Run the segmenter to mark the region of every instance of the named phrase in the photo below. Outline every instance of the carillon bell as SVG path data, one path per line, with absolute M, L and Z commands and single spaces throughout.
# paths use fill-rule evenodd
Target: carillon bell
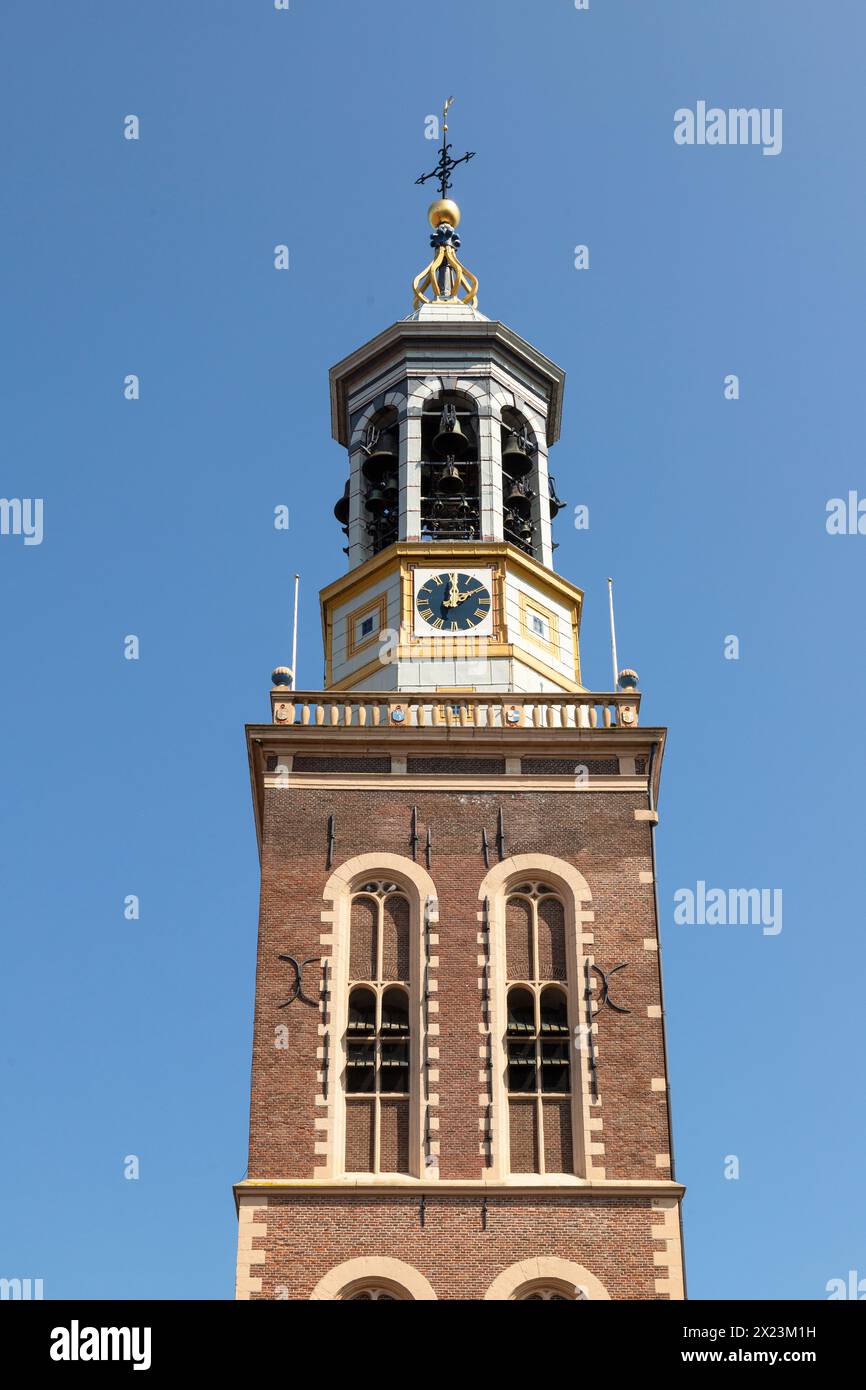
M 462 458 L 468 450 L 469 443 L 461 428 L 454 405 L 446 404 L 443 409 L 440 424 L 440 429 L 433 441 L 433 447 L 441 456 Z
M 557 495 L 555 485 L 555 480 L 553 475 L 549 475 L 549 503 L 550 519 L 553 520 L 561 510 L 565 509 L 567 504 L 560 499 Z
M 348 524 L 350 516 L 350 481 L 346 480 L 343 494 L 338 500 L 334 507 L 334 515 L 340 524 L 345 527 Z
M 531 471 L 532 465 L 529 442 L 525 434 L 512 431 L 502 452 L 502 465 L 511 477 L 524 477 Z
M 385 492 L 379 486 L 374 486 L 367 495 L 365 499 L 366 508 L 374 515 L 379 516 L 383 514 L 387 508 L 387 500 Z
M 464 492 L 464 482 L 459 471 L 456 467 L 453 457 L 449 457 L 446 467 L 437 480 L 436 489 L 439 494 L 445 496 L 454 496 Z
M 504 500 L 506 506 L 510 508 L 522 516 L 528 516 L 531 509 L 532 496 L 526 488 L 522 481 L 514 481 Z
M 380 484 L 389 475 L 397 471 L 398 463 L 397 440 L 395 434 L 389 430 L 382 431 L 371 425 L 367 438 L 367 442 L 363 447 L 367 456 L 362 465 L 362 471 L 366 480 L 375 485 Z

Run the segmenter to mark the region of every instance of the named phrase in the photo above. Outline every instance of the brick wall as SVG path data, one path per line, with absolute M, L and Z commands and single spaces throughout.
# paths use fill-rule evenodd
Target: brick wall
M 334 1266 L 356 1257 L 389 1255 L 412 1266 L 428 1279 L 439 1299 L 481 1300 L 498 1274 L 517 1261 L 551 1254 L 584 1266 L 599 1278 L 613 1298 L 652 1299 L 666 1297 L 655 1290 L 654 1250 L 663 1250 L 663 1242 L 652 1239 L 651 1231 L 658 1218 L 647 1197 L 624 1197 L 601 1201 L 581 1199 L 567 1201 L 523 1196 L 488 1197 L 485 1231 L 481 1196 L 427 1195 L 422 1228 L 419 1196 L 397 1194 L 389 1197 L 271 1196 L 267 1210 L 267 1235 L 256 1240 L 267 1248 L 266 1262 L 256 1270 L 262 1277 L 262 1291 L 253 1297 L 307 1300 L 321 1277 Z
M 669 1152 L 658 951 L 644 946 L 656 938 L 649 824 L 634 814 L 647 808 L 640 791 L 472 790 L 411 788 L 396 774 L 376 788 L 270 787 L 264 789 L 262 875 L 250 1129 L 249 1179 L 312 1179 L 324 1160 L 314 1147 L 322 1137 L 318 1107 L 322 1010 L 298 998 L 284 1009 L 294 974 L 278 954 L 316 958 L 305 972 L 305 992 L 317 999 L 322 930 L 323 891 L 332 871 L 327 868 L 327 818 L 335 818 L 334 868 L 356 855 L 378 852 L 410 857 L 411 809 L 417 805 L 420 863 L 429 826 L 432 837 L 431 875 L 438 895 L 438 1056 L 439 1180 L 443 1183 L 490 1177 L 486 1159 L 479 1151 L 479 1025 L 484 1019 L 478 981 L 479 888 L 487 872 L 482 853 L 482 829 L 486 829 L 494 865 L 498 811 L 504 814 L 507 855 L 542 853 L 565 860 L 579 870 L 592 889 L 592 956 L 603 969 L 627 963 L 611 982 L 613 998 L 631 1013 L 601 1012 L 598 1021 L 599 1090 L 605 1178 L 654 1181 L 671 1177 L 657 1157 Z M 441 1298 L 480 1299 L 500 1271 L 523 1258 L 554 1256 L 582 1265 L 596 1274 L 614 1298 L 657 1298 L 658 1252 L 664 1250 L 650 1196 L 490 1194 L 486 1230 L 482 1226 L 482 1194 L 440 1194 L 428 1186 L 425 1225 L 420 1225 L 419 1195 L 392 1189 L 386 1196 L 269 1192 L 266 1235 L 255 1240 L 268 1253 L 254 1271 L 264 1281 L 253 1297 L 307 1299 L 322 1275 L 347 1259 L 388 1254 L 419 1269 Z M 408 1107 L 405 1102 L 383 1117 L 383 1166 L 405 1167 Z M 369 1151 L 367 1123 L 361 1109 L 348 1123 L 351 1147 L 358 1156 Z M 524 1146 L 515 1137 L 512 1171 L 531 1171 L 532 1131 L 527 1127 Z M 558 1141 L 568 1168 L 570 1137 L 563 1124 Z M 288 1048 L 275 1048 L 276 1026 L 288 1028 Z
M 478 890 L 486 871 L 481 852 L 481 827 L 495 845 L 498 807 L 503 806 L 508 854 L 543 852 L 574 863 L 590 884 L 595 914 L 593 956 L 605 970 L 624 961 L 628 967 L 615 976 L 614 999 L 632 1010 L 627 1016 L 604 1010 L 598 1025 L 599 1075 L 604 1121 L 604 1165 L 608 1178 L 654 1179 L 670 1176 L 655 1160 L 669 1149 L 665 1091 L 650 1089 L 651 1079 L 665 1077 L 661 1018 L 647 1016 L 648 1006 L 659 1006 L 658 952 L 644 950 L 643 939 L 655 937 L 653 885 L 639 882 L 639 873 L 650 869 L 650 828 L 632 814 L 646 802 L 638 793 L 471 792 L 402 790 L 397 776 L 393 788 L 359 790 L 295 787 L 266 790 L 250 1141 L 250 1177 L 312 1177 L 314 1165 L 316 1072 L 321 1012 L 299 1000 L 280 1010 L 293 974 L 290 966 L 276 958 L 285 951 L 299 958 L 320 956 L 322 893 L 330 873 L 326 867 L 327 818 L 333 813 L 336 823 L 335 863 L 372 850 L 407 855 L 412 805 L 417 805 L 422 845 L 429 824 L 433 846 L 431 872 L 439 897 L 439 1020 L 440 1172 L 443 1179 L 479 1178 L 483 1171 L 478 1149 L 478 1025 L 482 1018 L 477 966 Z M 288 1025 L 289 1049 L 274 1047 L 274 1027 Z M 318 966 L 307 967 L 306 990 L 315 996 Z

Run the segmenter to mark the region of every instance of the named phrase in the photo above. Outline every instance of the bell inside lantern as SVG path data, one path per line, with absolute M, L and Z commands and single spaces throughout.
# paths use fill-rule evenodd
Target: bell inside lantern
M 505 504 L 521 516 L 528 516 L 531 509 L 532 496 L 522 481 L 515 481 L 505 496 Z
M 567 504 L 560 499 L 557 495 L 555 485 L 555 480 L 553 475 L 549 475 L 549 505 L 550 519 L 553 520 L 561 510 L 565 509 Z
M 397 471 L 398 459 L 396 434 L 390 430 L 381 431 L 372 425 L 368 432 L 367 443 L 363 446 L 366 456 L 362 465 L 362 471 L 366 480 L 374 485 L 380 484 L 384 478 Z
M 463 433 L 456 413 L 456 409 L 453 405 L 445 404 L 440 421 L 440 429 L 433 441 L 433 447 L 441 455 L 445 457 L 464 457 L 469 447 L 469 442 Z
M 529 443 L 525 434 L 512 431 L 502 451 L 502 467 L 510 476 L 519 478 L 524 477 L 531 471 L 532 465 Z
M 370 490 L 365 499 L 366 508 L 375 516 L 379 516 L 383 514 L 387 507 L 387 499 L 383 490 L 379 487 L 375 486 Z
M 464 481 L 455 464 L 454 458 L 450 457 L 445 468 L 438 478 L 436 486 L 437 493 L 445 497 L 458 495 L 464 491 Z
M 349 523 L 350 509 L 350 483 L 347 479 L 342 496 L 338 500 L 334 507 L 334 515 L 340 524 L 345 527 Z

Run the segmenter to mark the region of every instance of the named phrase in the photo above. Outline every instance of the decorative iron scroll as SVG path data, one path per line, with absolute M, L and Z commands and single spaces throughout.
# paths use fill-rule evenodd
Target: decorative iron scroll
M 279 953 L 278 959 L 290 963 L 295 971 L 295 978 L 290 987 L 289 997 L 277 1007 L 281 1008 L 285 1007 L 299 997 L 304 1003 L 318 1007 L 318 1001 L 310 998 L 304 993 L 303 984 L 303 970 L 307 965 L 319 960 L 321 957 L 311 957 L 299 962 L 295 957 L 289 954 Z
M 599 975 L 602 981 L 602 987 L 599 1000 L 599 1007 L 593 1017 L 598 1017 L 604 1007 L 609 1007 L 616 1012 L 622 1014 L 630 1014 L 631 1010 L 623 1006 L 616 1005 L 610 997 L 610 976 L 615 973 L 627 967 L 627 963 L 620 963 L 606 972 L 593 963 L 591 969 Z

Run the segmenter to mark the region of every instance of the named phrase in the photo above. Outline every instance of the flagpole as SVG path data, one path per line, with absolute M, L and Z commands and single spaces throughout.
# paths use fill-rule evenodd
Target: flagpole
M 618 687 L 618 666 L 614 617 L 613 594 L 613 580 L 608 576 L 610 624 L 613 673 L 613 684 L 612 688 L 615 692 Z
M 297 653 L 299 575 L 296 573 L 294 577 L 294 595 L 292 641 L 291 682 L 291 690 L 297 689 L 296 671 Z

